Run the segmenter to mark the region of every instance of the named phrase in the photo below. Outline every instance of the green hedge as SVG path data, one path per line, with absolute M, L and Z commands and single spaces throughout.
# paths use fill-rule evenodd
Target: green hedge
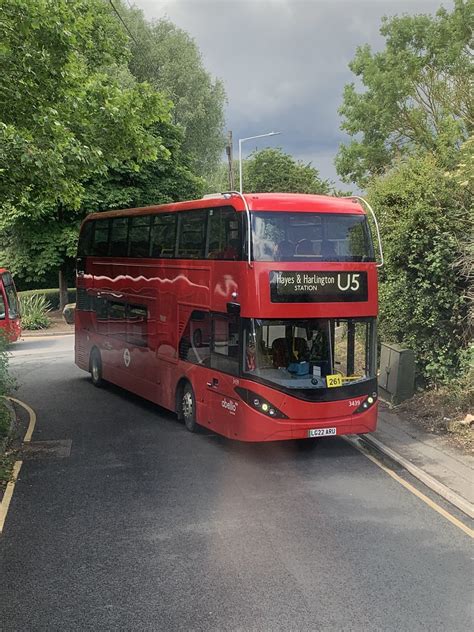
M 59 289 L 39 289 L 37 290 L 29 290 L 21 292 L 17 292 L 20 298 L 35 295 L 40 295 L 44 296 L 46 300 L 51 306 L 52 310 L 59 310 Z M 68 288 L 68 302 L 76 302 L 76 288 Z
M 470 195 L 445 175 L 445 169 L 431 154 L 401 160 L 381 178 L 374 179 L 369 189 L 369 200 L 378 214 L 386 263 L 380 270 L 380 310 L 379 329 L 382 340 L 401 344 L 415 351 L 419 385 L 444 385 L 454 378 L 457 382 L 465 369 L 462 360 L 470 341 L 467 294 L 468 279 L 456 263 L 461 259 L 464 234 L 468 234 L 471 223 L 469 217 Z

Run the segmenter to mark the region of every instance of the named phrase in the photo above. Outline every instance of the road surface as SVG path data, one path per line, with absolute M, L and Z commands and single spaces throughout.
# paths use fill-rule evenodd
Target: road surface
M 21 386 L 16 396 L 34 408 L 38 418 L 32 441 L 63 441 L 70 456 L 39 455 L 24 459 L 0 542 L 0 627 L 3 632 L 100 630 L 299 631 L 331 630 L 456 631 L 472 629 L 471 539 L 339 437 L 322 441 L 314 450 L 302 450 L 293 443 L 256 445 L 236 443 L 210 433 L 190 434 L 170 413 L 114 387 L 97 390 L 73 363 L 73 336 L 24 340 L 14 346 L 12 366 Z

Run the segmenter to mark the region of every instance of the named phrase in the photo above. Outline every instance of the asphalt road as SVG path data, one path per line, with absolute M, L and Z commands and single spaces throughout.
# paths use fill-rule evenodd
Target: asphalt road
M 172 415 L 117 388 L 94 389 L 87 376 L 72 364 L 72 337 L 25 340 L 15 346 L 12 365 L 22 386 L 16 395 L 35 409 L 38 419 L 33 441 L 72 440 L 69 457 L 36 457 L 24 461 L 0 543 L 0 628 L 2 632 L 100 630 L 307 631 L 324 630 L 464 631 L 472 628 L 472 587 L 471 542 L 467 535 L 443 518 L 344 441 L 338 438 L 323 440 L 315 450 L 300 450 L 293 444 L 239 444 L 211 434 L 190 435 Z

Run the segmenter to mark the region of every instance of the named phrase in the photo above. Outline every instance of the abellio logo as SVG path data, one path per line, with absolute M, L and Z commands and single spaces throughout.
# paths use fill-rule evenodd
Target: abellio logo
M 230 414 L 235 415 L 236 409 L 237 411 L 238 402 L 235 402 L 231 400 L 223 399 L 221 402 L 221 406 L 229 412 Z

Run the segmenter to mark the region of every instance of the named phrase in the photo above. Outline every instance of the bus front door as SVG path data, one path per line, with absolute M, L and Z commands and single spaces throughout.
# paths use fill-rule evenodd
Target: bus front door
M 239 363 L 239 324 L 237 315 L 227 314 L 214 314 L 212 326 L 211 369 L 208 373 L 209 377 L 207 382 L 208 402 L 208 415 L 211 427 L 221 433 L 230 437 L 236 437 L 237 425 L 240 404 L 235 394 L 234 387 L 238 383 Z

